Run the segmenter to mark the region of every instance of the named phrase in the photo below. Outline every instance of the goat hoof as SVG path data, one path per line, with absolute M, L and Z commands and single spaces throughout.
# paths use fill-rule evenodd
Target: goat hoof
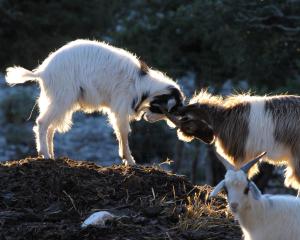
M 135 161 L 130 159 L 131 160 L 123 159 L 122 160 L 123 164 L 126 166 L 131 166 L 136 165 Z
M 37 158 L 45 159 L 44 155 L 43 154 L 39 154 L 38 153 Z
M 50 159 L 52 157 L 39 153 L 37 157 L 38 158 L 46 159 Z

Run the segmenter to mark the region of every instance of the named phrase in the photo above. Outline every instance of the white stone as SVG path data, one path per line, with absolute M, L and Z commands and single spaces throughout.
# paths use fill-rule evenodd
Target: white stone
M 99 211 L 94 213 L 85 220 L 81 226 L 82 228 L 86 227 L 90 225 L 93 225 L 104 226 L 107 220 L 110 220 L 116 217 L 112 214 L 106 211 Z

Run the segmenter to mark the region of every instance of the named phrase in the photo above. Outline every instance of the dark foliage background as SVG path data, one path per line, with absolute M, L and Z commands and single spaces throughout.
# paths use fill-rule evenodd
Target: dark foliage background
M 26 0 L 0 0 L 0 72 L 10 65 L 20 65 L 31 69 L 36 67 L 48 54 L 69 41 L 79 38 L 87 38 L 107 41 L 116 46 L 127 49 L 137 54 L 151 66 L 166 72 L 181 84 L 189 97 L 193 91 L 205 86 L 215 93 L 220 92 L 228 80 L 238 89 L 249 89 L 261 94 L 283 92 L 298 93 L 300 88 L 299 68 L 300 64 L 300 2 L 296 0 L 256 0 L 252 1 L 242 0 L 204 0 L 200 1 L 180 0 L 132 0 L 119 1 L 94 0 L 86 1 L 78 0 L 40 1 Z M 132 124 L 134 134 L 130 137 L 133 152 L 139 162 L 160 161 L 168 157 L 175 160 L 174 169 L 184 173 L 191 174 L 193 179 L 214 183 L 218 180 L 219 176 L 214 173 L 216 168 L 219 175 L 222 170 L 211 152 L 199 143 L 184 144 L 176 139 L 175 133 L 163 123 L 151 125 L 141 122 Z M 19 115 L 6 110 L 6 121 L 19 123 Z M 273 173 L 272 168 L 266 172 Z

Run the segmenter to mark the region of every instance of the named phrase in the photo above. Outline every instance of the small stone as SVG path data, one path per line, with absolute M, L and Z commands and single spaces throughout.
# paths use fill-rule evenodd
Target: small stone
M 104 226 L 107 220 L 111 220 L 116 217 L 112 214 L 106 211 L 98 211 L 100 212 L 96 212 L 91 215 L 85 220 L 81 226 L 83 228 L 84 228 L 90 225 L 99 226 Z

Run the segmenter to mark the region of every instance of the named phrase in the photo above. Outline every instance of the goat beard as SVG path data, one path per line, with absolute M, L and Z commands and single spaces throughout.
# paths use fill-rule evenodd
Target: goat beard
M 177 131 L 177 135 L 179 140 L 186 142 L 190 142 L 194 139 L 196 138 L 197 139 L 201 141 L 206 144 L 210 145 L 214 144 L 214 143 L 216 139 L 215 135 L 211 141 L 204 141 L 204 140 L 191 135 L 188 135 L 183 132 L 178 128 Z
M 172 128 L 176 128 L 176 125 L 168 119 L 162 114 L 148 113 L 144 113 L 143 116 L 144 120 L 146 120 L 148 122 L 153 123 L 161 120 L 165 120 L 168 126 Z
M 191 142 L 194 138 L 193 136 L 187 135 L 179 129 L 177 129 L 177 135 L 179 140 L 186 142 Z

